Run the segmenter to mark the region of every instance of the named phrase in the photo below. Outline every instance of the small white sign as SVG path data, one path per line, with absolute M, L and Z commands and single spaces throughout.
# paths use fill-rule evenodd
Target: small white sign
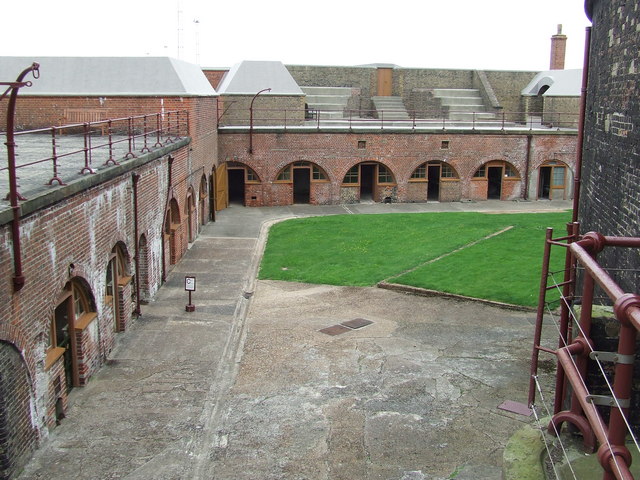
M 196 289 L 196 277 L 194 276 L 186 276 L 185 279 L 185 290 L 188 291 L 195 291 Z

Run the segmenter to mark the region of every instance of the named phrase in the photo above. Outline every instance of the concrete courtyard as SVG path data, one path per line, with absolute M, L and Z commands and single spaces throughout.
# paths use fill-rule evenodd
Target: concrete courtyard
M 255 280 L 269 224 L 277 219 L 316 214 L 440 211 L 539 211 L 571 208 L 568 202 L 487 202 L 472 204 L 406 204 L 315 207 L 246 208 L 235 205 L 217 214 L 217 222 L 206 225 L 180 264 L 175 267 L 154 302 L 143 307 L 142 315 L 128 332 L 122 335 L 106 366 L 85 387 L 72 390 L 67 418 L 49 435 L 18 479 L 438 479 L 501 479 L 503 449 L 512 434 L 533 419 L 497 408 L 506 400 L 526 403 L 534 313 L 509 310 L 467 301 L 414 296 L 373 287 L 340 287 Z M 185 312 L 184 275 L 196 275 L 195 312 Z M 351 329 L 340 325 L 352 320 Z

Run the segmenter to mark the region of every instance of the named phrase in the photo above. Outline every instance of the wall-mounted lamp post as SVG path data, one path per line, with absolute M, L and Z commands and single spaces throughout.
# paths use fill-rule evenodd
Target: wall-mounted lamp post
M 249 147 L 249 153 L 252 154 L 253 152 L 252 138 L 253 124 L 253 104 L 255 100 L 258 96 L 259 95 L 264 92 L 271 91 L 271 88 L 266 88 L 256 93 L 253 98 L 250 105 L 250 128 L 249 133 L 250 139 L 249 137 L 250 142 Z

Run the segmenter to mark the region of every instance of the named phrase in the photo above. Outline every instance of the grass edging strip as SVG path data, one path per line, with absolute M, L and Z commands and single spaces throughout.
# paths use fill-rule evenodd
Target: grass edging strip
M 434 290 L 386 282 L 385 280 L 375 285 L 379 288 L 420 296 L 428 297 L 433 296 L 455 299 L 466 301 L 472 301 L 510 310 L 529 312 L 535 312 L 536 308 L 500 302 L 478 298 Z

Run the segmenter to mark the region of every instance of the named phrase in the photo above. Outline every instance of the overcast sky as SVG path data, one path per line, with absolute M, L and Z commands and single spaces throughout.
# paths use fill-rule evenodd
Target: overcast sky
M 331 65 L 358 65 L 374 63 L 390 63 L 405 67 L 517 70 L 544 70 L 549 68 L 550 38 L 561 23 L 568 38 L 566 68 L 582 68 L 585 27 L 590 24 L 584 13 L 584 0 L 388 0 L 384 2 L 376 0 L 223 0 L 8 0 L 3 2 L 0 18 L 0 56 L 172 56 L 207 67 L 229 67 L 243 60 L 276 60 L 288 64 Z

